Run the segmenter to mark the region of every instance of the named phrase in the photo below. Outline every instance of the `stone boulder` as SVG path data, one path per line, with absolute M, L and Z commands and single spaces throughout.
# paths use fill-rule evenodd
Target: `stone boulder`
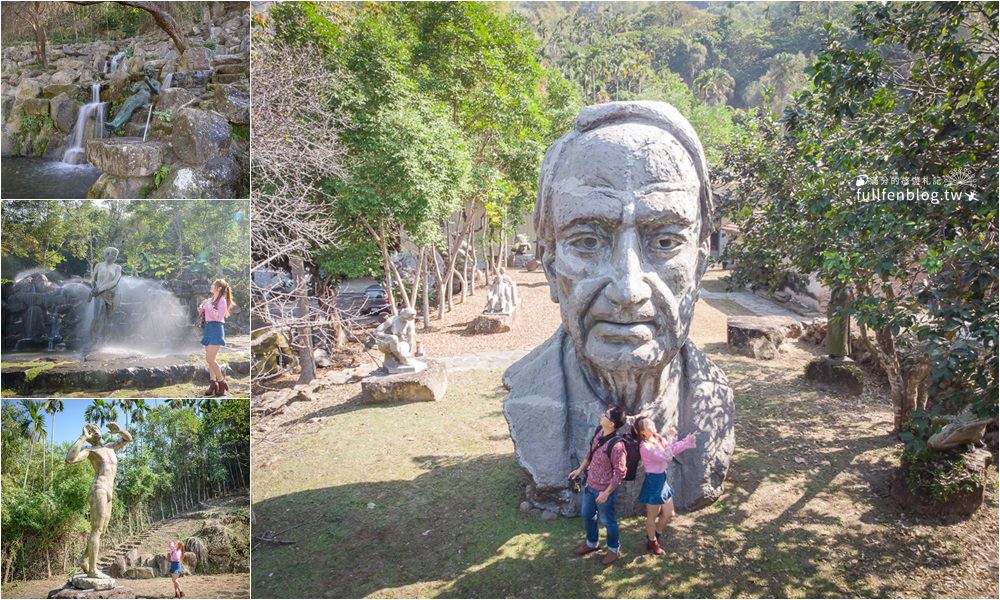
M 977 418 L 969 406 L 942 427 L 942 429 L 928 439 L 928 446 L 934 450 L 942 451 L 980 442 L 986 433 L 986 427 L 992 422 L 992 418 Z
M 805 370 L 805 378 L 815 384 L 820 388 L 830 392 L 857 396 L 861 395 L 864 389 L 864 376 L 859 366 L 849 358 L 837 359 L 826 356 L 821 356 L 808 363 Z
M 177 110 L 197 97 L 194 93 L 187 89 L 180 87 L 172 87 L 165 90 L 157 97 L 156 104 L 156 110 L 163 112 L 172 112 Z
M 127 569 L 126 572 L 126 578 L 133 579 L 151 579 L 156 577 L 156 574 L 153 568 L 148 566 L 135 566 Z
M 153 175 L 163 165 L 164 143 L 159 141 L 146 141 L 117 138 L 90 139 L 86 143 L 86 153 L 88 162 L 107 174 L 119 177 L 141 177 Z
M 76 93 L 78 89 L 78 85 L 66 84 L 51 84 L 44 87 L 42 95 L 47 98 L 53 98 L 62 94 L 72 95 Z
M 38 97 L 41 93 L 42 89 L 42 85 L 34 79 L 23 79 L 18 85 L 15 91 L 15 96 L 17 100 L 25 100 Z
M 742 354 L 751 358 L 770 360 L 778 356 L 781 344 L 788 338 L 796 338 L 802 335 L 802 327 L 800 323 L 791 317 L 772 316 L 736 316 L 727 318 L 727 342 L 729 346 L 737 350 Z
M 210 69 L 212 57 L 212 50 L 206 47 L 199 47 L 191 46 L 181 55 L 179 63 L 182 70 L 187 71 L 197 71 Z
M 140 193 L 153 189 L 154 176 L 122 177 L 102 173 L 87 193 L 87 199 L 127 199 L 140 197 Z
M 487 334 L 504 333 L 512 331 L 517 322 L 517 317 L 520 311 L 515 309 L 512 314 L 501 314 L 485 313 L 477 316 L 468 326 L 467 331 L 474 334 Z
M 109 576 L 116 578 L 125 577 L 128 569 L 124 556 L 119 555 L 115 557 L 108 569 Z
M 75 127 L 80 106 L 69 94 L 63 93 L 52 98 L 49 103 L 50 113 L 51 117 L 59 130 L 65 133 L 71 133 Z
M 23 101 L 21 108 L 23 115 L 47 115 L 50 111 L 50 102 L 48 99 L 40 98 L 31 98 Z
M 52 75 L 51 84 L 60 85 L 70 85 L 75 81 L 78 75 L 77 72 L 70 70 L 61 70 Z
M 388 374 L 384 368 L 376 371 L 362 381 L 362 401 L 367 403 L 430 401 L 438 400 L 443 397 L 447 388 L 447 371 L 444 363 L 436 360 L 424 360 L 428 368 L 415 373 L 408 373 Z
M 246 126 L 250 125 L 250 97 L 248 92 L 242 88 L 235 85 L 228 84 L 215 87 L 215 105 L 220 112 L 233 124 L 242 126 Z
M 182 561 L 184 566 L 189 573 L 194 573 L 198 565 L 198 557 L 197 553 L 188 551 L 183 553 Z
M 234 161 L 228 156 L 216 156 L 200 167 L 193 168 L 184 166 L 171 171 L 156 190 L 150 194 L 150 198 L 233 198 L 238 197 L 238 188 L 240 173 Z
M 185 108 L 178 111 L 172 120 L 173 125 L 171 139 L 174 154 L 189 166 L 201 166 L 211 159 L 228 152 L 231 142 L 231 127 L 226 119 L 217 113 L 193 108 Z
M 173 74 L 170 90 L 177 87 L 195 90 L 204 90 L 211 78 L 211 70 L 201 70 L 199 71 L 180 71 Z

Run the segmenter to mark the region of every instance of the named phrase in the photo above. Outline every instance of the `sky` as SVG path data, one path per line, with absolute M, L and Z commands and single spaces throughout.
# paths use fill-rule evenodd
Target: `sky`
M 79 437 L 86 422 L 84 418 L 84 412 L 87 406 L 91 403 L 92 399 L 63 399 L 64 410 L 55 414 L 55 434 L 54 439 L 56 444 L 75 441 Z M 46 412 L 46 440 L 52 433 L 52 415 Z M 146 399 L 147 404 L 150 408 L 164 404 L 167 400 L 157 399 Z M 124 428 L 125 422 L 122 410 L 118 408 L 119 417 L 118 424 Z M 19 400 L 3 400 L 4 404 L 19 404 Z M 101 430 L 106 432 L 106 427 Z

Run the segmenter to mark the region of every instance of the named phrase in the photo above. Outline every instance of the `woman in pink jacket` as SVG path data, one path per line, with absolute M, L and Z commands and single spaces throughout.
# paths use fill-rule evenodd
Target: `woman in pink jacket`
M 227 281 L 223 279 L 217 279 L 211 286 L 212 297 L 208 298 L 198 307 L 198 311 L 204 318 L 204 333 L 201 343 L 205 348 L 205 357 L 209 368 L 211 383 L 204 397 L 223 397 L 229 388 L 216 358 L 221 347 L 225 345 L 224 323 L 234 305 L 231 289 Z
M 678 442 L 672 429 L 667 432 L 667 438 L 657 434 L 655 424 L 650 417 L 640 417 L 634 424 L 641 440 L 640 455 L 645 473 L 645 477 L 638 500 L 646 505 L 647 515 L 646 525 L 647 533 L 647 552 L 656 555 L 664 555 L 659 540 L 667 524 L 674 516 L 673 494 L 668 482 L 666 472 L 669 462 L 673 457 L 687 449 L 695 447 L 694 434 L 690 434 Z

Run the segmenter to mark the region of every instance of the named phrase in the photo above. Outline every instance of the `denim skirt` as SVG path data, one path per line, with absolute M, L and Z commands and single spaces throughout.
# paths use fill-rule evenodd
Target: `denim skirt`
M 639 503 L 654 505 L 661 505 L 666 503 L 672 496 L 672 490 L 667 482 L 667 476 L 665 472 L 663 473 L 646 473 L 638 499 Z
M 169 574 L 183 574 L 182 563 L 178 561 L 171 561 L 170 565 Z
M 222 322 L 211 321 L 205 323 L 204 332 L 201 342 L 202 345 L 225 345 L 224 326 Z

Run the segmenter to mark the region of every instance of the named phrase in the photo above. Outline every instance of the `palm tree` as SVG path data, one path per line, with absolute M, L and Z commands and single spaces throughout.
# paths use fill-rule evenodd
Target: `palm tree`
M 44 417 L 44 405 L 42 401 L 27 400 L 23 399 L 19 401 L 25 411 L 27 416 L 22 433 L 29 441 L 30 445 L 29 455 L 22 487 L 26 487 L 32 459 L 34 447 L 40 437 L 46 436 Z M 44 480 L 44 454 L 43 456 L 43 482 Z
M 114 401 L 106 401 L 102 399 L 94 399 L 91 405 L 86 408 L 84 416 L 87 422 L 96 423 L 102 426 L 107 423 L 116 421 L 118 417 L 118 413 Z
M 145 418 L 150 410 L 150 408 L 145 399 L 137 399 L 132 401 L 132 406 L 130 418 L 133 425 L 142 424 L 145 422 Z M 141 448 L 141 438 L 138 439 L 139 448 Z
M 45 401 L 45 411 L 51 414 L 50 444 L 49 451 L 50 456 L 54 456 L 54 418 L 56 413 L 64 410 L 64 404 L 62 400 L 56 399 L 49 399 Z M 49 477 L 51 478 L 54 467 L 54 461 L 52 467 L 50 470 Z
M 714 68 L 704 71 L 695 78 L 693 82 L 693 86 L 696 93 L 710 105 L 718 104 L 727 102 L 734 89 L 735 82 L 728 72 L 721 68 Z

